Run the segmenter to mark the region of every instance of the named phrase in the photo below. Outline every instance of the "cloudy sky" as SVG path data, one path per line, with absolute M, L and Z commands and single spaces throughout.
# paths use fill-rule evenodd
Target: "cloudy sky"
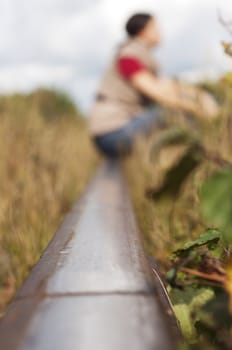
M 232 19 L 232 5 L 231 0 L 67 0 L 0 0 L 0 92 L 29 91 L 39 86 L 60 88 L 70 93 L 83 111 L 88 111 L 102 73 L 112 57 L 115 45 L 125 38 L 123 27 L 128 17 L 136 11 L 149 11 L 157 15 L 162 33 L 162 45 L 158 50 L 154 50 L 154 55 L 159 59 L 163 75 L 178 75 L 188 79 L 192 79 L 200 74 L 204 76 L 216 76 L 232 67 L 232 61 L 224 55 L 220 44 L 221 40 L 228 40 L 229 36 L 226 31 L 220 24 L 217 17 L 218 8 L 225 19 Z

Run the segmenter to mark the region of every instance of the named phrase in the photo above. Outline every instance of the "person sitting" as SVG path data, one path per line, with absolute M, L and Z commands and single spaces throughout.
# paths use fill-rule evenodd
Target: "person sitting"
M 130 17 L 126 23 L 126 28 L 127 36 L 126 40 L 118 45 L 116 52 L 109 66 L 106 70 L 99 85 L 95 99 L 88 116 L 88 126 L 91 139 L 99 151 L 106 156 L 111 157 L 116 157 L 130 154 L 133 148 L 133 143 L 136 136 L 140 134 L 147 135 L 154 129 L 162 125 L 162 107 L 167 107 L 197 114 L 204 114 L 208 117 L 215 117 L 219 111 L 216 103 L 210 95 L 203 91 L 190 85 L 182 83 L 180 84 L 174 80 L 159 77 L 159 70 L 158 65 L 152 54 L 152 49 L 160 44 L 160 34 L 156 19 L 154 15 L 147 13 L 137 13 Z

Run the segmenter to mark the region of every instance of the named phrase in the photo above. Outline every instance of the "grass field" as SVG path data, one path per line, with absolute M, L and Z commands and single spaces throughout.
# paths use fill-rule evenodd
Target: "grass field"
M 39 257 L 60 224 L 64 215 L 70 208 L 72 204 L 84 188 L 94 171 L 98 162 L 98 157 L 87 136 L 86 123 L 70 99 L 62 93 L 44 90 L 39 90 L 29 95 L 0 96 L 0 187 L 0 313 L 3 314 L 5 308 Z

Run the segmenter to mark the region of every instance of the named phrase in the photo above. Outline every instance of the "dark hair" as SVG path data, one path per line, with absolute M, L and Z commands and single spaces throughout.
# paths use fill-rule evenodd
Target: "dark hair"
M 139 13 L 135 14 L 129 18 L 126 24 L 126 28 L 127 34 L 131 37 L 133 37 L 139 34 L 146 26 L 149 20 L 154 17 L 154 16 L 148 13 Z

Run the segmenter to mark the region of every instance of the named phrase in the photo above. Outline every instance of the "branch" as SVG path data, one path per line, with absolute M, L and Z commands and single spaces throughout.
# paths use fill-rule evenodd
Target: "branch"
M 225 276 L 220 276 L 220 275 L 215 273 L 209 274 L 195 270 L 184 267 L 181 267 L 179 270 L 187 274 L 188 274 L 204 279 L 212 281 L 217 282 L 224 284 L 226 280 Z
M 219 21 L 222 25 L 229 33 L 232 37 L 232 21 L 225 21 L 225 20 L 222 16 L 221 12 L 218 8 L 217 12 L 218 14 L 218 19 Z

